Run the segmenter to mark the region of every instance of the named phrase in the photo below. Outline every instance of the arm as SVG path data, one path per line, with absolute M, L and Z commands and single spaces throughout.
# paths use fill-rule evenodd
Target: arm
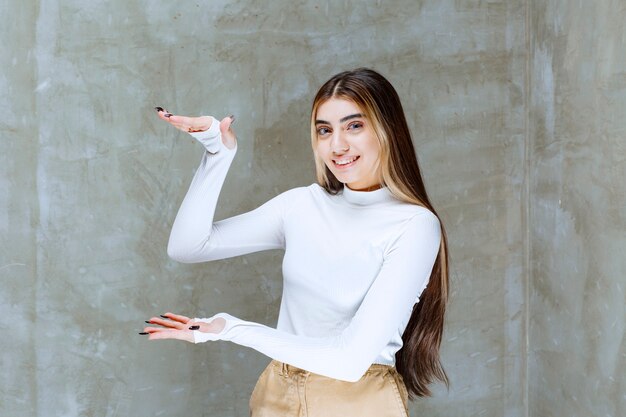
M 403 232 L 388 250 L 379 273 L 349 325 L 339 335 L 320 338 L 293 335 L 261 324 L 242 320 L 225 313 L 219 313 L 208 319 L 195 319 L 195 322 L 210 323 L 218 317 L 225 322 L 224 328 L 218 333 L 193 330 L 193 341 L 197 343 L 212 340 L 226 340 L 252 348 L 274 359 L 332 378 L 353 382 L 359 380 L 388 342 L 411 310 L 416 300 L 426 286 L 439 249 L 441 234 L 438 219 L 431 212 L 421 211 L 408 222 Z
M 236 153 L 237 147 L 229 148 L 222 142 L 220 123 L 214 119 L 207 131 L 191 133 L 206 149 L 199 167 L 194 176 L 188 191 L 181 205 L 171 230 L 167 251 L 170 257 L 180 262 L 201 262 L 225 258 L 262 250 L 282 248 L 284 244 L 282 230 L 282 196 L 276 197 L 253 211 L 214 223 L 214 215 L 219 195 L 229 168 Z

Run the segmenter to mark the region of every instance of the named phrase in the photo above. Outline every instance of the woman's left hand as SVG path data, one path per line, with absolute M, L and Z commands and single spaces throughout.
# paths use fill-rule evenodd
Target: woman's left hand
M 219 333 L 224 329 L 226 322 L 223 318 L 219 317 L 208 323 L 195 321 L 185 316 L 170 313 L 166 313 L 160 317 L 152 317 L 147 323 L 157 325 L 162 327 L 145 327 L 143 333 L 149 335 L 149 340 L 168 339 L 176 339 L 194 343 L 193 329 L 208 333 Z

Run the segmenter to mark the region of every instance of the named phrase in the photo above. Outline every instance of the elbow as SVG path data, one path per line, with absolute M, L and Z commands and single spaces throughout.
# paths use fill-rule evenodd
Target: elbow
M 366 367 L 360 366 L 355 367 L 352 369 L 348 369 L 341 377 L 337 378 L 351 383 L 357 382 L 363 377 L 370 365 L 364 366 Z
M 167 247 L 167 255 L 173 260 L 183 263 L 191 263 L 193 262 L 190 258 L 188 250 L 184 247 L 179 244 L 175 244 L 170 240 Z
M 356 356 L 354 351 L 344 351 L 339 357 L 337 362 L 338 366 L 335 368 L 341 373 L 332 377 L 336 379 L 352 383 L 357 382 L 361 379 L 372 364 L 371 362 L 365 358 L 361 358 L 358 354 Z
M 188 236 L 181 237 L 180 235 L 173 233 L 170 237 L 167 248 L 167 253 L 170 258 L 178 262 L 185 263 L 192 263 L 205 262 L 220 259 L 215 242 L 215 238 L 211 235 L 204 237 L 193 239 Z
M 167 253 L 170 258 L 181 263 L 195 263 L 210 260 L 202 257 L 202 244 L 194 245 L 184 239 L 177 239 L 170 237 L 167 248 Z
M 341 379 L 347 382 L 354 383 L 359 381 L 365 373 L 364 371 L 363 373 L 353 374 L 351 374 L 347 376 L 344 378 L 338 378 L 336 379 Z

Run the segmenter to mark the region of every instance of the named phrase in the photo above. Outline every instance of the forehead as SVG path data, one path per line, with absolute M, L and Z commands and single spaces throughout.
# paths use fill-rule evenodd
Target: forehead
M 352 101 L 341 98 L 337 98 L 333 97 L 324 102 L 317 108 L 316 119 L 328 121 L 332 123 L 339 122 L 340 119 L 346 116 L 359 113 L 363 113 L 362 109 L 357 104 Z

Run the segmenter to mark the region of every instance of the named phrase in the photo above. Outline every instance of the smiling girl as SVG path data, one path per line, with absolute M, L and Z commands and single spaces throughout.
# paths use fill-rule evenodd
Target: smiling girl
M 219 193 L 238 146 L 231 127 L 233 116 L 218 121 L 211 116 L 195 117 L 175 116 L 157 107 L 159 117 L 198 139 L 205 147 L 203 158 L 174 222 L 168 247 L 169 256 L 181 262 L 203 262 L 271 249 L 284 249 L 283 290 L 277 326 L 273 328 L 222 312 L 208 318 L 191 318 L 171 313 L 149 319 L 152 325 L 143 329 L 150 339 L 178 339 L 196 343 L 222 339 L 255 349 L 273 359 L 258 379 L 250 400 L 250 416 L 378 416 L 408 416 L 408 400 L 430 394 L 428 385 L 437 380 L 448 383 L 439 355 L 448 291 L 447 244 L 443 227 L 427 196 L 404 113 L 397 92 L 383 76 L 369 69 L 362 68 L 337 74 L 322 86 L 313 102 L 311 117 L 311 140 L 316 165 L 317 183 L 286 191 L 252 211 L 219 221 L 213 221 Z

